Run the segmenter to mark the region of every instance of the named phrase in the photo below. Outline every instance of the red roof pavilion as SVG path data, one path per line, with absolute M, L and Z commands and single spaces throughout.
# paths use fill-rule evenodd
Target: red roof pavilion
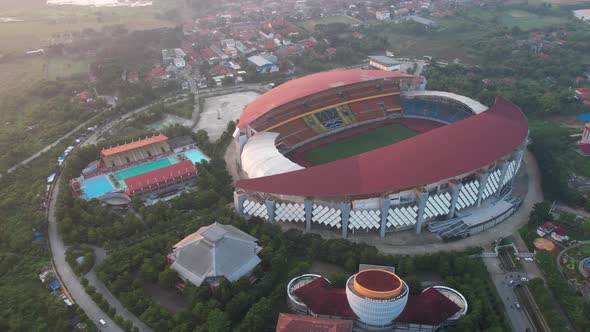
M 350 320 L 346 320 L 323 318 L 288 314 L 280 313 L 276 328 L 276 332 L 352 332 L 353 322 Z
M 125 144 L 110 148 L 101 150 L 101 157 L 103 157 L 131 150 L 141 147 L 160 142 L 168 140 L 168 137 L 162 134 L 157 135 L 143 139 Z
M 292 292 L 313 312 L 318 315 L 345 317 L 355 317 L 353 312 L 348 303 L 345 290 L 344 288 L 334 288 L 325 278 L 318 278 Z

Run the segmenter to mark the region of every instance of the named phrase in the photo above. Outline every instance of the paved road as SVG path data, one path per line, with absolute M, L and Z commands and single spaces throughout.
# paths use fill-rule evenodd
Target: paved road
M 50 200 L 48 213 L 49 229 L 49 239 L 55 267 L 63 284 L 73 299 L 87 315 L 91 321 L 95 323 L 100 330 L 110 332 L 117 332 L 124 331 L 114 322 L 108 316 L 90 297 L 85 291 L 78 278 L 65 259 L 65 255 L 66 247 L 58 233 L 55 213 L 56 199 L 59 193 L 59 182 L 56 178 L 54 188 Z M 107 327 L 101 327 L 98 323 L 99 319 L 104 319 L 107 323 Z
M 83 142 L 82 146 L 96 144 L 101 137 L 105 133 L 121 122 L 126 120 L 134 116 L 139 113 L 147 110 L 155 104 L 148 104 L 125 114 L 113 120 L 99 128 Z M 169 99 L 163 99 L 164 103 L 167 105 L 173 105 L 185 101 L 185 99 L 181 99 L 170 102 L 169 103 Z
M 116 309 L 117 314 L 129 320 L 137 327 L 142 331 L 151 332 L 152 330 L 134 315 L 126 309 L 114 295 L 110 291 L 98 277 L 96 273 L 96 267 L 102 263 L 107 256 L 106 251 L 102 248 L 95 247 L 96 262 L 93 268 L 85 276 L 88 280 L 90 285 L 94 286 L 96 289 L 110 305 L 112 307 Z
M 555 205 L 555 210 L 579 216 L 586 218 L 590 218 L 590 213 L 584 210 L 572 208 L 568 206 L 557 203 Z
M 500 260 L 495 258 L 485 258 L 483 260 L 501 299 L 504 304 L 505 309 L 513 331 L 518 332 L 523 332 L 527 330 L 534 331 L 534 328 L 525 313 L 524 308 L 520 309 L 516 308 L 515 303 L 518 302 L 513 287 L 509 285 L 509 281 L 519 275 L 524 275 L 524 273 L 510 272 L 507 273 L 502 270 L 500 266 Z

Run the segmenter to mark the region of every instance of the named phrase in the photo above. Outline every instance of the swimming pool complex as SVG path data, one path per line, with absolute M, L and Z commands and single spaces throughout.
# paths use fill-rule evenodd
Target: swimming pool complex
M 199 150 L 191 150 L 184 153 L 185 156 L 194 163 L 197 163 L 202 161 L 203 160 L 210 160 Z
M 170 157 L 166 158 L 157 160 L 144 164 L 135 167 L 124 169 L 113 174 L 116 179 L 120 182 L 128 178 L 145 173 L 159 169 L 176 163 L 179 161 L 174 157 Z
M 128 188 L 124 180 L 128 178 L 160 169 L 181 162 L 176 156 L 169 156 L 169 157 L 153 161 L 133 167 L 125 169 L 112 173 L 113 179 L 114 182 L 118 182 L 118 188 L 123 189 Z M 109 178 L 110 174 L 105 174 L 80 181 L 84 199 L 90 199 L 98 197 L 106 193 L 114 191 L 115 187 Z M 194 163 L 200 162 L 203 160 L 210 160 L 201 151 L 196 149 L 194 150 L 190 150 L 183 153 L 185 157 Z
M 110 181 L 107 175 L 102 175 L 94 177 L 81 181 L 81 188 L 84 194 L 83 195 L 85 199 L 91 199 L 102 195 L 105 193 L 113 191 L 114 187 Z

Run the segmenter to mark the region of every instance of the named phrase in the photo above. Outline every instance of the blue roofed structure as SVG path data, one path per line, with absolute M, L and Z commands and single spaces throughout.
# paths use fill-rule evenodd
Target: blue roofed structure
M 50 289 L 54 291 L 60 288 L 61 286 L 58 280 L 52 280 L 49 284 Z
M 590 113 L 583 113 L 578 115 L 579 121 L 583 123 L 590 123 Z

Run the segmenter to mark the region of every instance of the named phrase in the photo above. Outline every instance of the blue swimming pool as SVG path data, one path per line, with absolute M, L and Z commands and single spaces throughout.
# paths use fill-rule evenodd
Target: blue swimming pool
M 103 194 L 115 190 L 112 184 L 108 179 L 107 175 L 101 175 L 99 176 L 93 177 L 89 179 L 82 180 L 80 184 L 83 192 L 83 197 L 87 199 L 91 199 L 102 195 Z
M 185 156 L 194 163 L 200 162 L 203 160 L 210 160 L 199 150 L 191 150 L 184 153 Z

